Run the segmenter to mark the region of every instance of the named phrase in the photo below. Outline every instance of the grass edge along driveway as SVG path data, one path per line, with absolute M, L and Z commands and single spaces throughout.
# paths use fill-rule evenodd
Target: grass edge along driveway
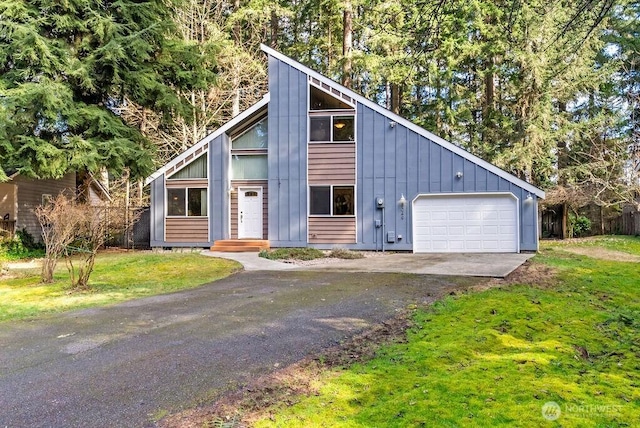
M 633 426 L 640 418 L 640 337 L 639 266 L 637 262 L 613 261 L 610 251 L 619 248 L 626 253 L 640 256 L 640 238 L 608 237 L 566 243 L 544 243 L 540 253 L 516 283 L 450 297 L 427 308 L 414 311 L 413 326 L 407 333 L 406 342 L 382 346 L 373 359 L 347 367 L 325 371 L 312 381 L 308 393 L 287 398 L 284 402 L 243 415 L 256 427 L 367 427 L 374 426 L 397 427 L 441 426 L 604 427 Z M 605 259 L 584 256 L 569 251 L 583 249 L 602 251 Z
M 99 254 L 90 281 L 91 289 L 87 291 L 70 291 L 68 273 L 63 260 L 57 266 L 54 284 L 43 284 L 39 282 L 39 269 L 9 271 L 17 277 L 0 279 L 0 322 L 34 317 L 44 314 L 105 305 L 153 295 L 164 294 L 195 287 L 223 278 L 242 269 L 241 265 L 234 261 L 204 256 L 198 253 L 107 252 Z

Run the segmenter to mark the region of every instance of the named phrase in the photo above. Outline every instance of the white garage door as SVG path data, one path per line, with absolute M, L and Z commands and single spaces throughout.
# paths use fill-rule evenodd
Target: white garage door
M 414 252 L 518 252 L 518 233 L 517 200 L 510 194 L 492 194 L 472 195 L 422 195 L 413 202 L 413 224 Z

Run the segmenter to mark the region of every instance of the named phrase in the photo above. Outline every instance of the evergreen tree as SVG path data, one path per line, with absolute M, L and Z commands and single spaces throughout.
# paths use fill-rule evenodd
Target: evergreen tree
M 47 0 L 1 0 L 0 6 L 0 161 L 4 168 L 13 168 L 28 176 L 57 178 L 70 171 L 86 170 L 95 171 L 103 167 L 119 173 L 128 167 L 132 177 L 141 177 L 152 171 L 152 147 L 139 130 L 126 124 L 118 113 L 128 99 L 157 113 L 168 123 L 173 113 L 188 117 L 191 113 L 185 109 L 176 88 L 202 86 L 211 76 L 210 71 L 203 67 L 203 54 L 195 46 L 176 41 L 167 2 L 156 0 L 137 1 L 133 0 L 102 1 L 76 0 L 61 1 Z

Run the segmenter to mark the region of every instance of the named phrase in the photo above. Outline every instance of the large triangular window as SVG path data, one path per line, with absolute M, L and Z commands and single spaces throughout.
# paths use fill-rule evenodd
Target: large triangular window
M 183 168 L 179 170 L 167 179 L 196 179 L 207 178 L 207 156 L 208 155 L 204 154 L 193 161 Z
M 310 84 L 310 110 L 313 111 L 340 110 L 352 110 L 355 108 L 342 100 Z M 340 96 L 339 92 L 335 95 Z

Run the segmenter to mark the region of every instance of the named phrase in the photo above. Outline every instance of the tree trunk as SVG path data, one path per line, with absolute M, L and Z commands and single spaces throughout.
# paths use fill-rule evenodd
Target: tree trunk
M 343 16 L 343 53 L 342 83 L 345 87 L 352 88 L 352 80 L 351 76 L 352 72 L 352 61 L 351 57 L 353 32 L 352 34 L 352 21 L 351 0 L 345 0 Z
M 129 232 L 129 220 L 130 198 L 130 184 L 129 180 L 130 174 L 128 168 L 125 171 L 125 180 L 124 213 L 124 232 L 123 237 L 125 241 L 125 248 L 129 248 L 130 235 Z
M 561 234 L 560 238 L 562 239 L 566 239 L 568 235 L 568 206 L 565 202 L 562 205 L 562 209 L 561 230 Z
M 400 115 L 401 99 L 401 86 L 395 83 L 391 83 L 390 87 L 391 105 L 391 111 L 396 114 Z
M 278 42 L 279 26 L 278 16 L 275 9 L 275 8 L 271 10 L 270 31 L 270 42 L 269 44 L 272 49 L 277 49 L 278 45 L 277 40 Z

